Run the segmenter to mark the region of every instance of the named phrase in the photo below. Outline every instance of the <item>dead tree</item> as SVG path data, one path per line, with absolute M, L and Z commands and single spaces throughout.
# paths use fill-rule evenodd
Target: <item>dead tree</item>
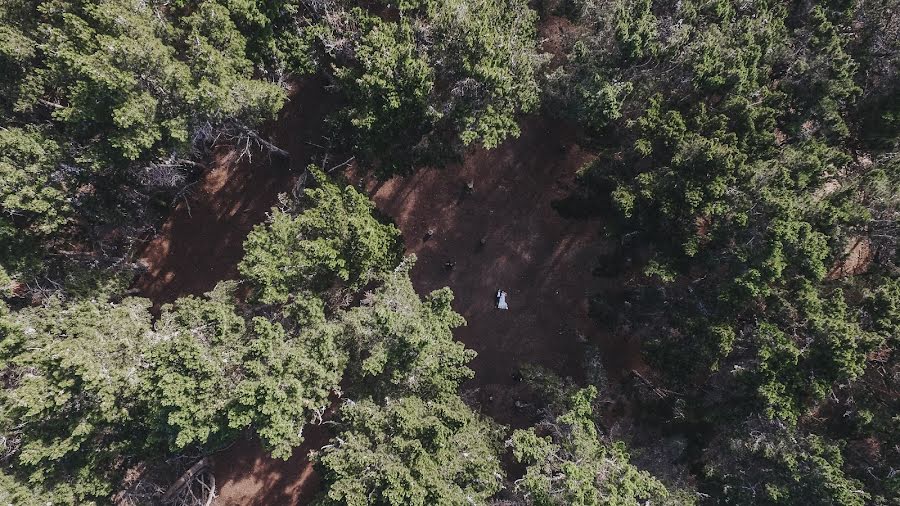
M 204 457 L 187 470 L 181 477 L 172 484 L 162 497 L 161 502 L 166 505 L 179 506 L 210 506 L 216 496 L 215 478 L 210 469 L 207 459 Z

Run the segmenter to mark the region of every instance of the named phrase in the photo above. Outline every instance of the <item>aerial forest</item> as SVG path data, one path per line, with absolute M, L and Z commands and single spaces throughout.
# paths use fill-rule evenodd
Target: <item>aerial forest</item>
M 0 0 L 0 505 L 179 505 L 279 504 L 418 506 L 900 505 L 900 0 L 182 0 Z M 234 455 L 258 444 L 260 459 L 281 463 L 279 480 L 301 480 L 307 488 L 298 496 L 235 495 L 228 465 L 239 475 L 260 472 Z

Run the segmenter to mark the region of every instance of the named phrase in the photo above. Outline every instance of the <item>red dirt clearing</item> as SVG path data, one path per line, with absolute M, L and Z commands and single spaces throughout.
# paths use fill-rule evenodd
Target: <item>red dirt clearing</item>
M 318 449 L 327 444 L 330 436 L 323 426 L 310 426 L 304 431 L 305 443 L 296 449 L 292 457 L 286 461 L 270 457 L 257 438 L 241 439 L 224 451 L 212 456 L 213 471 L 217 481 L 218 494 L 214 504 L 218 506 L 258 505 L 263 506 L 309 504 L 320 489 L 320 480 L 308 457 L 309 451 Z
M 477 375 L 468 387 L 480 389 L 476 397 L 483 411 L 504 424 L 525 425 L 529 420 L 518 420 L 513 404 L 518 393 L 514 373 L 524 363 L 536 363 L 577 378 L 582 368 L 583 340 L 598 341 L 597 327 L 588 316 L 588 297 L 599 290 L 601 281 L 591 275 L 601 251 L 600 223 L 594 220 L 566 220 L 552 206 L 552 202 L 569 194 L 576 171 L 593 155 L 573 143 L 577 132 L 560 121 L 531 116 L 522 122 L 522 135 L 492 150 L 474 149 L 460 164 L 440 169 L 423 169 L 406 178 L 396 178 L 384 183 L 368 182 L 365 187 L 379 209 L 394 219 L 404 235 L 407 251 L 419 257 L 411 277 L 420 294 L 449 285 L 455 295 L 454 307 L 469 322 L 454 335 L 479 354 L 471 365 Z M 495 309 L 494 298 L 498 288 L 508 292 L 509 311 Z M 467 193 L 466 183 L 474 181 L 474 192 Z M 426 240 L 427 229 L 434 229 L 434 235 Z M 446 262 L 456 262 L 452 270 L 447 270 Z
M 521 389 L 513 374 L 524 362 L 543 365 L 579 379 L 585 342 L 598 343 L 604 351 L 605 364 L 613 375 L 636 365 L 637 347 L 603 334 L 588 316 L 588 296 L 614 286 L 591 275 L 603 246 L 599 220 L 571 220 L 561 217 L 551 205 L 573 188 L 575 172 L 593 155 L 576 144 L 577 133 L 570 125 L 538 116 L 524 119 L 521 136 L 493 150 L 473 149 L 461 163 L 441 169 L 422 169 L 411 176 L 383 182 L 356 179 L 384 213 L 393 218 L 403 232 L 408 252 L 419 256 L 411 277 L 420 294 L 449 285 L 457 296 L 453 306 L 469 323 L 454 335 L 479 353 L 471 365 L 477 376 L 465 387 L 476 406 L 502 423 L 520 427 L 528 423 L 513 407 Z M 222 153 L 187 202 L 179 203 L 157 238 L 148 245 L 143 256 L 150 268 L 135 285 L 158 306 L 185 294 L 198 294 L 210 290 L 218 281 L 236 276 L 236 265 L 242 255 L 242 242 L 253 225 L 264 220 L 278 193 L 289 191 L 297 171 L 307 164 L 324 131 L 323 116 L 335 103 L 320 86 L 307 84 L 297 88 L 277 125 L 280 145 L 290 152 L 292 161 L 275 163 L 263 158 L 235 163 L 234 158 Z M 211 457 L 219 488 L 218 505 L 306 504 L 318 488 L 318 480 L 306 456 L 309 450 L 320 447 L 328 438 L 323 429 L 310 427 L 307 441 L 288 462 L 271 459 L 251 437 Z M 508 291 L 509 311 L 494 308 L 496 289 Z M 429 240 L 423 240 L 429 227 L 436 231 Z M 474 182 L 474 193 L 465 192 L 468 181 Z M 444 268 L 447 261 L 456 262 L 452 271 Z

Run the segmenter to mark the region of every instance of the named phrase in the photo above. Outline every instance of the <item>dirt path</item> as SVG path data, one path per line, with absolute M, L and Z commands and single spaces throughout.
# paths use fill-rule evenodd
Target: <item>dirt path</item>
M 256 438 L 241 439 L 228 449 L 212 456 L 212 465 L 218 488 L 215 506 L 272 506 L 309 504 L 320 489 L 320 479 L 308 457 L 308 453 L 325 445 L 331 438 L 323 426 L 312 426 L 304 430 L 305 443 L 296 449 L 289 461 L 271 458 Z
M 275 142 L 291 154 L 290 160 L 262 155 L 242 159 L 231 149 L 219 149 L 210 167 L 186 199 L 178 203 L 156 237 L 144 248 L 141 257 L 149 269 L 133 285 L 142 295 L 151 299 L 157 307 L 184 295 L 206 293 L 222 280 L 237 277 L 236 267 L 243 255 L 243 241 L 254 225 L 264 220 L 267 213 L 276 202 L 278 193 L 289 193 L 297 176 L 318 150 L 307 142 L 319 142 L 324 132 L 324 116 L 334 107 L 335 101 L 320 84 L 311 81 L 296 85 L 291 91 L 291 98 L 272 128 L 276 133 Z

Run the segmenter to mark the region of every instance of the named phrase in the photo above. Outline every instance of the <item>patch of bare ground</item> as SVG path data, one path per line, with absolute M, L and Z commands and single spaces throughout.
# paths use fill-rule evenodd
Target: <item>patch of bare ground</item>
M 871 246 L 871 241 L 866 237 L 861 236 L 851 240 L 846 247 L 843 257 L 836 261 L 830 270 L 827 275 L 827 279 L 833 280 L 858 275 L 866 272 L 873 259 L 873 252 Z
M 585 342 L 597 342 L 605 349 L 603 365 L 615 375 L 636 365 L 638 360 L 636 344 L 603 333 L 588 314 L 588 298 L 609 283 L 590 274 L 604 248 L 598 219 L 569 220 L 558 214 L 552 203 L 569 195 L 574 185 L 575 172 L 594 156 L 573 141 L 578 137 L 573 125 L 533 115 L 522 122 L 522 135 L 491 150 L 473 149 L 461 163 L 440 169 L 421 169 L 410 176 L 382 182 L 372 180 L 361 182 L 380 210 L 394 219 L 404 235 L 407 251 L 419 257 L 411 276 L 421 294 L 449 285 L 455 295 L 454 307 L 469 322 L 454 335 L 479 354 L 471 365 L 477 375 L 465 388 L 479 390 L 474 397 L 484 412 L 505 424 L 522 427 L 531 421 L 519 416 L 515 404 L 524 389 L 516 380 L 516 372 L 523 363 L 539 364 L 578 381 L 582 379 Z M 495 309 L 494 298 L 498 289 L 508 292 L 509 311 Z
M 558 67 L 563 64 L 566 58 L 566 52 L 572 35 L 576 28 L 574 24 L 568 18 L 560 16 L 550 16 L 541 23 L 539 34 L 541 38 L 541 50 L 547 52 L 551 57 L 549 67 L 553 69 Z

